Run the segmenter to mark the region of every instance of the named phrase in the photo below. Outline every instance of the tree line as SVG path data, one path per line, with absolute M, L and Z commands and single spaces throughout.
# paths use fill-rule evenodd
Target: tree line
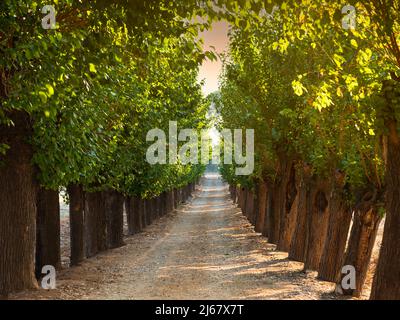
M 384 234 L 372 288 L 371 299 L 400 299 L 400 193 L 400 133 L 399 129 L 400 101 L 400 32 L 399 1 L 350 1 L 351 6 L 344 1 L 306 0 L 302 1 L 275 1 L 258 12 L 250 10 L 245 19 L 238 19 L 230 32 L 230 48 L 225 60 L 219 93 L 213 95 L 220 116 L 220 127 L 252 128 L 256 130 L 255 144 L 256 172 L 250 177 L 237 177 L 233 165 L 224 165 L 221 169 L 225 180 L 230 183 L 232 196 L 239 204 L 259 232 L 268 237 L 269 242 L 277 245 L 277 249 L 289 253 L 289 259 L 304 262 L 304 270 L 317 270 L 319 279 L 338 283 L 337 289 L 347 295 L 360 296 L 380 223 L 385 218 Z M 356 273 L 356 289 L 341 288 L 342 266 L 354 266 Z
M 217 12 L 214 4 L 207 1 L 157 1 L 98 0 L 92 1 L 65 0 L 53 1 L 30 0 L 26 1 L 4 0 L 0 5 L 0 295 L 36 287 L 43 265 L 51 265 L 60 269 L 60 235 L 59 190 L 66 190 L 70 208 L 71 265 L 75 265 L 99 252 L 123 245 L 123 208 L 125 203 L 130 235 L 139 232 L 158 217 L 172 210 L 180 202 L 186 200 L 204 169 L 203 165 L 185 165 L 180 162 L 163 165 L 151 165 L 145 160 L 147 146 L 146 133 L 155 127 L 167 131 L 169 121 L 177 121 L 180 128 L 202 129 L 208 127 L 206 116 L 210 102 L 202 95 L 201 86 L 197 79 L 199 66 L 205 58 L 214 59 L 214 54 L 203 49 L 198 37 L 199 32 L 209 27 Z M 55 7 L 55 25 L 44 29 L 42 8 Z M 225 10 L 236 7 L 232 1 Z

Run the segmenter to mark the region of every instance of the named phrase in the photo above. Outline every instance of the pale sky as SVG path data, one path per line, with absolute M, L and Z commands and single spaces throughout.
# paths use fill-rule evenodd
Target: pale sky
M 224 21 L 214 22 L 212 29 L 201 33 L 200 37 L 204 40 L 204 50 L 211 50 L 212 45 L 216 49 L 217 53 L 222 53 L 228 49 L 228 23 Z M 205 79 L 205 83 L 203 87 L 203 93 L 206 95 L 217 90 L 218 90 L 218 77 L 222 69 L 222 63 L 218 58 L 218 61 L 214 61 L 212 62 L 208 60 L 204 61 L 202 66 L 200 67 L 199 80 Z

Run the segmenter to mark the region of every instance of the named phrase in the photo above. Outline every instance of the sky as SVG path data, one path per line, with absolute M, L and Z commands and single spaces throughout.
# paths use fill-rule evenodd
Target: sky
M 217 53 L 222 53 L 228 49 L 228 23 L 224 21 L 214 22 L 212 29 L 203 32 L 200 36 L 204 41 L 204 50 L 212 50 L 211 47 L 215 47 Z M 202 89 L 204 94 L 207 95 L 212 92 L 218 90 L 218 77 L 222 69 L 222 63 L 218 58 L 218 61 L 213 61 L 205 60 L 200 68 L 199 77 L 199 81 L 205 78 L 205 83 Z

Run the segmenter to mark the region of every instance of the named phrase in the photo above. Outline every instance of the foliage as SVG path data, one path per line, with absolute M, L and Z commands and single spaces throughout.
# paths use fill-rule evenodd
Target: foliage
M 343 1 L 304 0 L 300 1 L 276 1 L 266 3 L 264 9 L 254 8 L 254 12 L 245 17 L 247 28 L 243 28 L 239 23 L 232 27 L 230 48 L 221 80 L 221 94 L 217 102 L 225 127 L 251 127 L 256 129 L 256 152 L 263 177 L 274 177 L 280 173 L 278 169 L 283 157 L 311 164 L 315 173 L 321 176 L 331 176 L 334 169 L 346 172 L 349 189 L 354 193 L 359 189 L 382 189 L 384 178 L 384 154 L 382 146 L 383 135 L 387 134 L 385 121 L 389 116 L 399 120 L 397 95 L 393 94 L 390 107 L 383 101 L 381 92 L 382 84 L 389 79 L 397 80 L 400 65 L 399 36 L 399 1 L 351 1 L 356 10 L 356 29 L 344 29 L 341 22 L 345 16 L 341 11 L 347 3 Z M 398 83 L 393 80 L 388 90 L 395 93 Z
M 0 73 L 1 77 L 0 122 L 12 125 L 8 116 L 12 110 L 22 110 L 30 114 L 34 128 L 34 135 L 30 139 L 35 151 L 34 161 L 39 169 L 39 178 L 42 185 L 54 189 L 74 183 L 82 183 L 88 190 L 114 188 L 126 194 L 155 195 L 194 180 L 201 173 L 202 167 L 177 165 L 151 166 L 145 161 L 146 133 L 154 127 L 167 130 L 169 120 L 177 120 L 180 126 L 200 129 L 205 126 L 205 117 L 208 106 L 197 81 L 198 67 L 205 57 L 214 58 L 213 53 L 203 51 L 197 38 L 198 32 L 208 26 L 213 16 L 214 8 L 206 1 L 199 7 L 197 1 L 177 2 L 161 1 L 157 4 L 149 1 L 90 1 L 61 0 L 52 2 L 57 11 L 56 28 L 48 30 L 42 28 L 41 21 L 44 15 L 40 11 L 49 1 L 28 1 L 6 0 L 0 3 Z M 209 14 L 209 18 L 197 23 L 194 17 Z M 0 153 L 6 152 L 7 144 L 0 144 Z

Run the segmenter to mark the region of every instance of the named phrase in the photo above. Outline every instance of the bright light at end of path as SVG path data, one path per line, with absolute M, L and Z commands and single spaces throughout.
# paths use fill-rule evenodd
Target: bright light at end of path
M 211 140 L 212 145 L 215 146 L 219 144 L 220 142 L 220 134 L 218 130 L 214 127 L 210 129 L 208 133 Z

